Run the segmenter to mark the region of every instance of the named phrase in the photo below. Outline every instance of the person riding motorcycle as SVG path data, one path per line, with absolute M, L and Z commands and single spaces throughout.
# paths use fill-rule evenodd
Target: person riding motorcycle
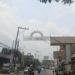
M 34 69 L 32 65 L 30 65 L 29 72 L 30 75 L 34 75 Z
M 41 70 L 40 66 L 39 68 L 38 66 L 37 70 L 40 75 Z

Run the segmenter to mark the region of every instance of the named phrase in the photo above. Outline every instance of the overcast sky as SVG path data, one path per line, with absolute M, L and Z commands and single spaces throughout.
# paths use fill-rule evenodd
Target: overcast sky
M 15 38 L 16 37 L 17 27 L 20 26 L 25 27 L 29 27 L 29 30 L 26 30 L 24 33 L 24 35 L 31 35 L 29 34 L 36 30 L 40 31 L 46 36 L 50 36 L 51 33 L 51 36 L 71 36 L 75 35 L 75 3 L 71 4 L 70 6 L 68 5 L 64 5 L 61 3 L 52 2 L 51 4 L 47 3 L 48 4 L 43 4 L 41 3 L 37 0 L 0 0 L 0 42 L 2 42 L 10 46 L 12 46 L 12 42 Z M 59 48 L 54 47 L 50 47 L 50 45 L 49 41 L 34 42 L 28 41 L 28 42 L 23 40 L 23 36 L 22 35 L 18 35 L 22 37 L 20 37 L 21 44 L 21 48 L 25 50 L 24 51 L 25 53 L 30 52 L 34 54 L 37 53 L 37 57 L 39 55 L 41 57 L 45 55 L 47 55 L 51 54 L 50 56 L 52 59 L 52 54 L 53 50 L 57 50 Z

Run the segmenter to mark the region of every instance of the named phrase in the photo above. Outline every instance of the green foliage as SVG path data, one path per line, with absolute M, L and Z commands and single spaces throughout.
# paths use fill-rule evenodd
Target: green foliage
M 7 54 L 7 55 L 11 54 L 11 51 L 9 49 L 5 48 L 3 48 L 1 53 L 3 54 Z
M 33 64 L 34 57 L 32 56 L 34 55 L 24 55 L 24 66 L 31 66 L 29 65 Z
M 18 58 L 17 62 L 21 63 L 21 57 L 22 55 L 20 51 L 19 50 L 11 49 L 3 48 L 1 52 L 3 54 L 8 56 L 9 54 L 11 57 L 11 53 L 14 57 L 14 58 Z
M 40 62 L 38 59 L 34 59 L 34 66 L 36 67 L 42 64 Z
M 54 66 L 54 61 L 52 60 L 44 60 L 43 59 L 42 64 L 45 68 L 49 68 L 50 66 Z
M 57 2 L 61 1 L 62 2 L 65 4 L 69 4 L 69 6 L 72 2 L 73 4 L 73 0 L 54 0 Z M 40 0 L 40 2 L 45 3 L 49 2 L 50 3 L 53 1 L 51 0 Z
M 42 64 L 44 65 L 48 65 L 52 62 L 49 60 L 43 60 Z

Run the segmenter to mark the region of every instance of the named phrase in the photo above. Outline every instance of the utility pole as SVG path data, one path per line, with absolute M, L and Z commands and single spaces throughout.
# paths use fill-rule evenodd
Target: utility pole
M 18 38 L 20 29 L 27 30 L 29 30 L 29 28 L 24 27 L 26 28 L 20 27 L 18 27 L 16 38 L 15 43 L 15 49 L 17 50 L 19 45 L 19 41 Z

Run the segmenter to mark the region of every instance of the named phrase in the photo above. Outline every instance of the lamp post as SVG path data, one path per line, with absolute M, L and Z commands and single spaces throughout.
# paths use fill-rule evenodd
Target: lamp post
M 18 49 L 19 43 L 19 42 L 18 38 L 20 29 L 29 30 L 29 28 L 24 27 L 26 28 L 20 27 L 18 27 L 16 38 L 15 43 L 15 49 Z

